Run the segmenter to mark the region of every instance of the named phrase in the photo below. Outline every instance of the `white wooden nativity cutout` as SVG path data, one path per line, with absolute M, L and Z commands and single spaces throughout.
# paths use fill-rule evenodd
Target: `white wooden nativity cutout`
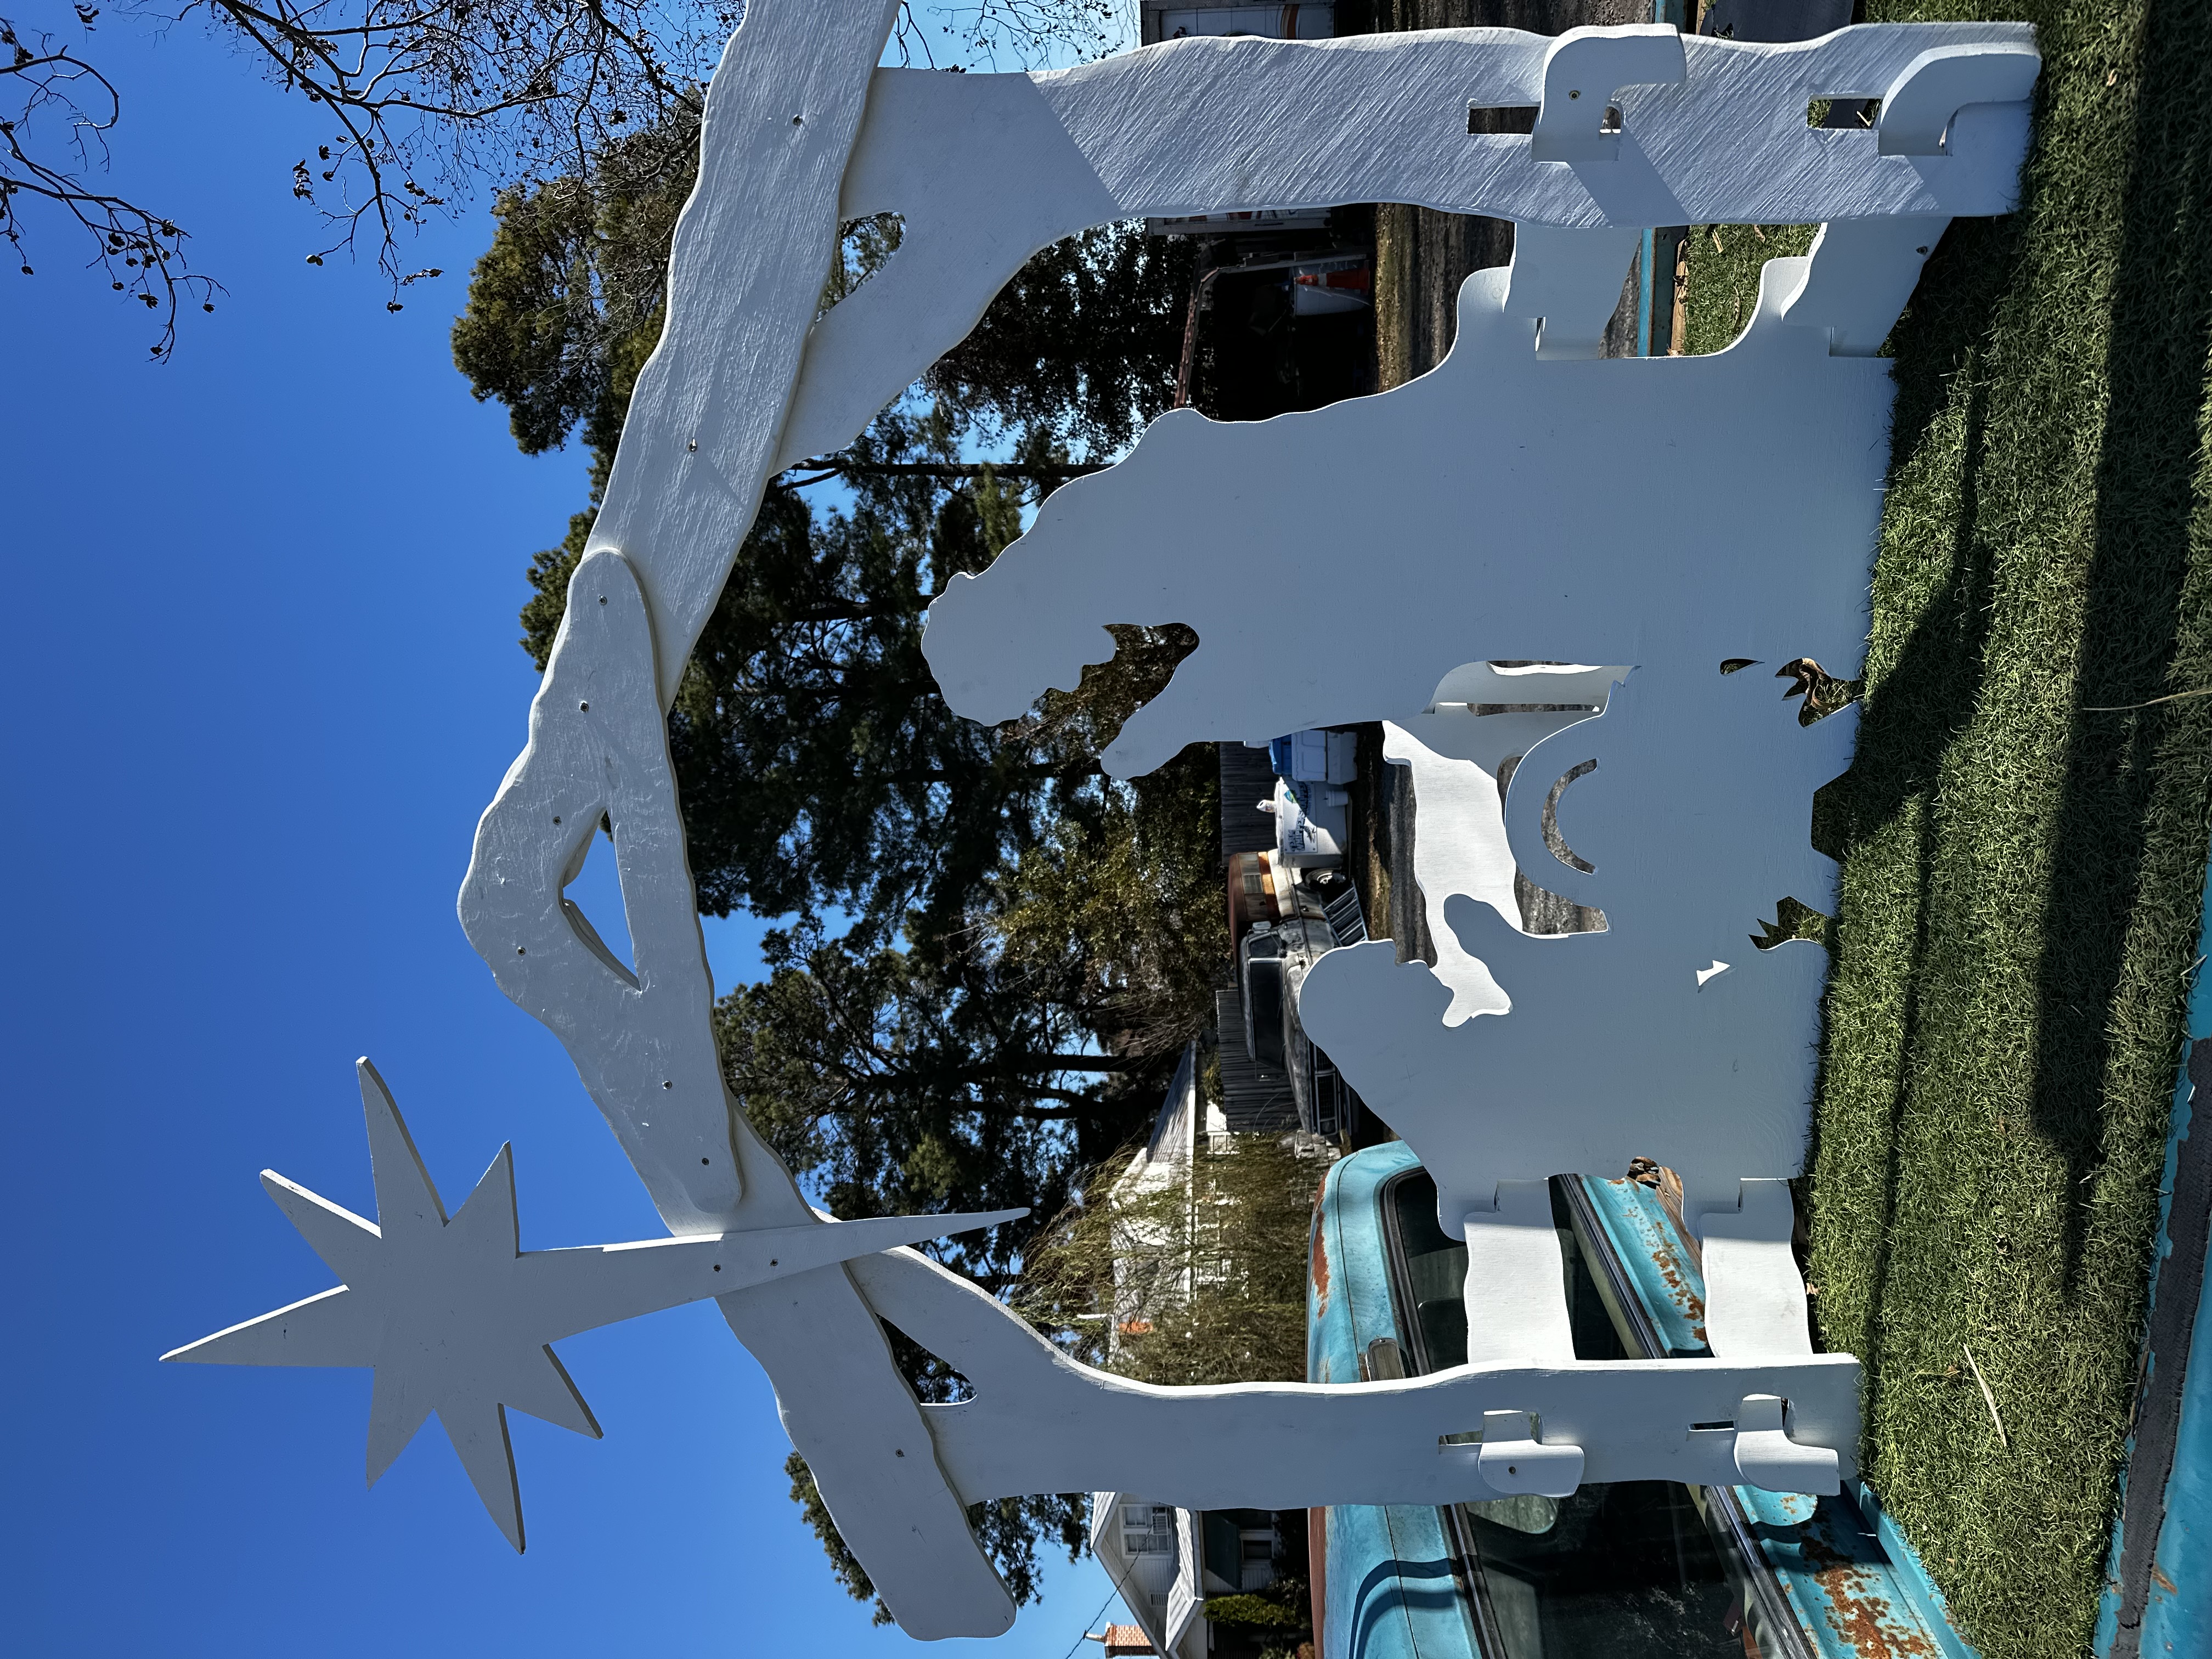
M 861 1255 L 1020 1218 L 1027 1211 L 886 1218 L 526 1253 L 520 1249 L 511 1147 L 503 1146 L 459 1212 L 449 1217 L 388 1090 L 366 1058 L 357 1064 L 378 1204 L 373 1223 L 269 1170 L 260 1176 L 270 1197 L 343 1284 L 163 1355 L 165 1362 L 374 1368 L 374 1374 L 366 1462 L 373 1486 L 434 1411 L 486 1508 L 518 1553 L 525 1547 L 519 1489 L 504 1413 L 508 1407 L 597 1439 L 602 1431 L 550 1344 L 592 1328 L 832 1266 Z
M 1444 1502 L 1635 1478 L 1831 1492 L 1855 1459 L 1857 1362 L 1808 1352 L 1783 1182 L 1800 1158 L 1820 958 L 1810 946 L 1745 952 L 1750 917 L 1828 883 L 1804 836 L 1810 790 L 1844 762 L 1848 720 L 1801 728 L 1764 676 L 1721 674 L 1724 659 L 1856 664 L 1886 455 L 1889 382 L 1875 351 L 1949 218 L 2011 209 L 2038 59 L 2023 24 L 1879 25 L 1787 46 L 1741 45 L 1642 26 L 1544 37 L 1481 28 L 1313 42 L 1187 40 L 1056 74 L 945 76 L 877 68 L 896 3 L 752 0 L 708 90 L 698 185 L 676 231 L 665 334 L 645 370 L 520 754 L 481 820 L 459 911 L 502 989 L 562 1041 L 672 1235 L 655 1244 L 519 1253 L 506 1156 L 450 1221 L 374 1073 L 363 1072 L 380 1210 L 373 1224 L 272 1176 L 270 1190 L 345 1285 L 168 1357 L 377 1366 L 371 1474 L 436 1410 L 495 1519 L 521 1544 L 504 1407 L 594 1431 L 548 1345 L 593 1324 L 709 1295 L 763 1368 L 837 1526 L 902 1626 L 921 1638 L 1003 1632 L 1014 1605 L 964 1522 L 965 1506 L 1006 1494 L 1133 1491 L 1188 1508 Z M 1245 428 L 1170 414 L 1119 465 L 1054 495 L 1026 538 L 934 605 L 925 648 L 954 708 L 996 721 L 1112 653 L 1106 623 L 1185 622 L 1201 643 L 1105 757 L 1125 777 L 1200 740 L 1379 719 L 1423 780 L 1419 842 L 1439 967 L 1396 964 L 1388 945 L 1334 951 L 1307 978 L 1300 1014 L 1363 1096 L 1417 1148 L 1470 1247 L 1471 1364 L 1431 1377 L 1353 1385 L 1154 1389 L 1073 1364 L 990 1297 L 903 1246 L 998 1216 L 825 1222 L 731 1100 L 714 1052 L 712 998 L 662 718 L 771 475 L 792 459 L 839 447 L 964 332 L 1032 252 L 1108 221 L 1374 201 L 1513 218 L 1516 262 L 1466 284 L 1457 344 L 1435 373 L 1389 393 Z M 1714 1360 L 1584 1364 L 1566 1340 L 1544 1177 L 1622 1166 L 1637 1153 L 1672 1163 L 1703 1211 Z M 1823 221 L 1810 258 L 1771 261 L 1746 337 L 1709 359 L 1593 361 L 1638 233 L 1656 225 Z M 1333 613 L 1340 650 L 1300 680 L 1257 672 L 1267 643 L 1237 603 L 1264 546 L 1274 576 L 1316 577 L 1346 544 L 1370 562 Z M 905 238 L 884 270 L 817 322 L 814 307 L 842 220 L 900 213 Z M 634 962 L 622 963 L 566 895 L 602 813 L 611 820 Z M 1604 909 L 1603 933 L 1532 939 L 1512 906 L 1512 869 Z M 972 1400 L 921 1407 L 893 1364 L 884 1319 L 970 1378 Z M 1689 531 L 1681 504 L 1719 499 L 1736 522 L 1791 526 L 1786 545 Z M 1552 855 L 1541 822 L 1552 780 L 1593 755 L 1600 766 L 1560 798 L 1557 828 L 1594 876 Z M 1881 98 L 1875 131 L 1808 128 L 1809 100 Z M 1696 441 L 1607 447 L 1605 488 L 1590 485 L 1593 435 L 1611 423 Z M 1470 106 L 1534 106 L 1534 135 L 1468 135 Z M 1547 696 L 1494 696 L 1495 661 L 1549 661 Z M 1451 705 L 1570 704 L 1479 734 Z M 1251 478 L 1227 535 L 1208 478 Z M 1492 779 L 1504 753 L 1523 757 L 1502 805 Z

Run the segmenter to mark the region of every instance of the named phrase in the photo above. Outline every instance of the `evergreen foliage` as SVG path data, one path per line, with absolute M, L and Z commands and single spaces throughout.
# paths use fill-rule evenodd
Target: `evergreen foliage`
M 1047 1216 L 1067 1203 L 1085 1167 L 1148 1122 L 1180 1047 L 1210 1014 L 1210 968 L 1226 956 L 1227 937 L 1212 854 L 1216 781 L 1203 750 L 1129 787 L 1073 791 L 1024 853 L 975 890 L 955 928 L 926 939 L 911 918 L 904 945 L 865 944 L 859 924 L 834 939 L 814 921 L 769 935 L 770 977 L 725 996 L 716 1014 L 726 1076 L 741 1105 L 793 1169 L 811 1175 L 832 1212 L 847 1215 L 1025 1205 Z M 936 1245 L 942 1258 L 1003 1289 L 1030 1246 L 1027 1225 Z
M 1204 1604 L 1204 1614 L 1211 1622 L 1267 1630 L 1304 1629 L 1309 1620 L 1282 1601 L 1250 1593 L 1210 1597 Z

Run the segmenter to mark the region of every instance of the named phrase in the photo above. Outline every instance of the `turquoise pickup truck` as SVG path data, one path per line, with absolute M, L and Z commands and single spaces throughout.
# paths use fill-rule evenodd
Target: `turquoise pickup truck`
M 1333 1507 L 1310 1518 L 1318 1659 L 1972 1659 L 1910 1550 L 1863 1488 L 1832 1499 L 1648 1481 L 1586 1486 L 1566 1499 L 1521 1496 L 1449 1506 Z M 1356 1152 L 1332 1167 L 1316 1216 L 1309 1294 L 1309 1380 L 1335 1383 L 1426 1374 L 1465 1363 L 1464 1247 L 1438 1229 L 1434 1185 L 1402 1142 Z M 1576 1351 L 1583 1359 L 1706 1356 L 1698 1261 L 1656 1191 L 1639 1181 L 1561 1178 L 1553 1182 L 1554 1214 L 1566 1261 Z

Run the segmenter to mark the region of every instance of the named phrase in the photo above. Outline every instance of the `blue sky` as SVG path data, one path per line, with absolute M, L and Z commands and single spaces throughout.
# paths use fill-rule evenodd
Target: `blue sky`
M 504 1000 L 462 937 L 453 908 L 477 817 L 522 741 L 535 671 L 514 641 L 529 554 L 557 540 L 585 490 L 580 453 L 526 459 L 449 364 L 445 333 L 489 228 L 483 207 L 423 236 L 416 264 L 446 268 L 394 317 L 371 270 L 304 264 L 319 228 L 289 197 L 290 164 L 315 142 L 311 115 L 188 27 L 155 41 L 118 17 L 94 37 L 129 99 L 112 178 L 190 229 L 194 261 L 229 289 L 213 317 L 193 316 L 172 366 L 145 362 L 152 331 L 52 238 L 32 246 L 38 276 L 0 276 L 0 502 L 4 502 L 9 805 L 0 834 L 13 884 L 2 981 L 13 1182 L 0 1221 L 14 1268 L 0 1392 L 9 1423 L 0 1590 L 10 1650 L 46 1655 L 502 1652 L 595 1656 L 664 1648 L 888 1656 L 918 1650 L 838 1590 L 784 1489 L 785 1440 L 763 1376 L 705 1304 L 568 1340 L 562 1355 L 607 1432 L 599 1443 L 512 1416 L 532 1549 L 515 1558 L 479 1508 L 442 1433 L 428 1428 L 373 1492 L 362 1484 L 368 1373 L 156 1365 L 160 1352 L 331 1282 L 255 1181 L 265 1165 L 365 1213 L 373 1205 L 352 1060 L 367 1053 L 382 1069 L 450 1206 L 512 1139 L 526 1248 L 656 1236 L 658 1220 L 552 1036 Z M 992 1653 L 1062 1659 L 1108 1593 L 1090 1562 L 1051 1571 L 1048 1595 Z M 756 929 L 709 923 L 718 984 L 749 976 Z M 584 902 L 604 927 L 620 916 L 603 851 L 585 874 Z M 59 27 L 65 8 L 10 8 L 21 26 Z

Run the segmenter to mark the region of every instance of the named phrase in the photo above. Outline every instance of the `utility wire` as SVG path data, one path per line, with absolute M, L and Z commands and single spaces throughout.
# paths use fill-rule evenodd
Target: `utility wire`
M 1109 1595 L 1102 1603 L 1091 1621 L 1087 1621 L 1062 1659 L 1073 1659 L 1090 1632 L 1090 1626 L 1103 1615 L 1117 1595 L 1127 1602 L 1128 1599 L 1125 1585 L 1110 1564 L 1093 1552 L 1093 1556 L 1106 1571 L 1111 1586 Z
M 1103 1601 L 1091 1620 L 1086 1622 L 1068 1650 L 1063 1659 L 1072 1659 L 1089 1634 L 1091 1625 L 1096 1623 L 1119 1593 L 1118 1586 L 1110 1589 L 1108 1597 Z M 1109 1583 L 1113 1581 L 1109 1570 Z

